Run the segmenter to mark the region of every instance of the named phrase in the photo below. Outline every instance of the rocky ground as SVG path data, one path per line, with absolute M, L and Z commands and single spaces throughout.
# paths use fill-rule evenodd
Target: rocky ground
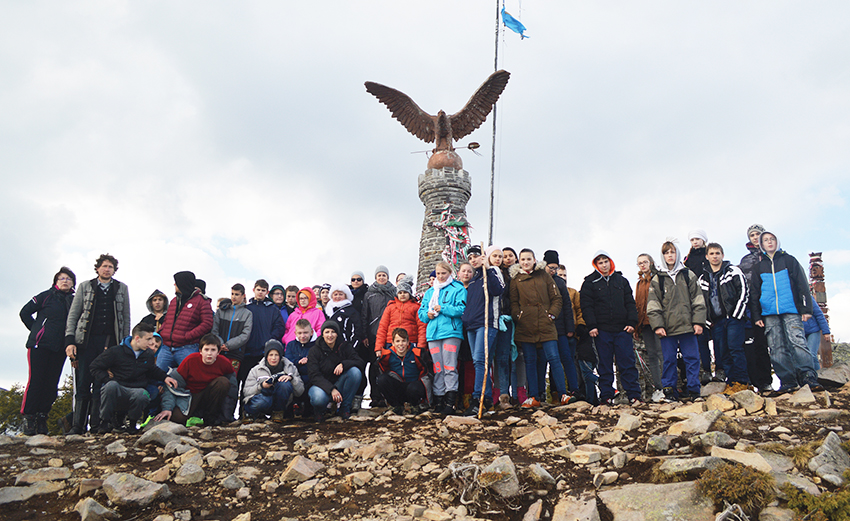
M 695 402 L 592 407 L 584 402 L 532 411 L 517 409 L 486 414 L 482 420 L 427 414 L 400 416 L 368 410 L 348 421 L 237 424 L 225 427 L 187 429 L 172 423 L 151 427 L 142 435 L 0 437 L 0 502 L 5 520 L 154 519 L 160 520 L 403 519 L 451 520 L 456 519 L 651 519 L 714 520 L 715 506 L 696 492 L 693 478 L 724 461 L 736 461 L 772 473 L 776 480 L 816 494 L 843 484 L 842 469 L 850 465 L 850 457 L 839 444 L 850 437 L 850 385 L 812 394 L 807 387 L 794 394 L 767 399 L 745 390 L 730 397 L 720 394 L 723 384 L 708 384 Z M 824 439 L 818 454 L 801 462 L 780 453 Z M 792 519 L 780 500 L 778 507 L 765 519 Z

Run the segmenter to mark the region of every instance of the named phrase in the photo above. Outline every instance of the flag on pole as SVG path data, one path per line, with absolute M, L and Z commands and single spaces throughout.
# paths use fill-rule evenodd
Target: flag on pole
M 506 11 L 504 7 L 502 7 L 501 14 L 503 23 L 507 28 L 520 35 L 522 40 L 530 37 L 523 34 L 526 28 L 523 24 L 508 13 Z

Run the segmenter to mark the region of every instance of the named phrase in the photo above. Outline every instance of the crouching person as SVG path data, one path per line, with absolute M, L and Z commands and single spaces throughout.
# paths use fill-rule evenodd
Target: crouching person
M 343 340 L 338 322 L 327 320 L 321 327 L 321 334 L 313 347 L 309 351 L 307 365 L 311 386 L 308 392 L 317 422 L 322 422 L 325 410 L 332 399 L 337 404 L 340 417 L 346 421 L 350 416 L 352 402 L 362 380 L 366 364 L 357 354 L 351 344 Z
M 404 404 L 408 403 L 423 410 L 427 409 L 430 402 L 431 376 L 428 370 L 433 364 L 428 353 L 417 347 L 410 348 L 409 333 L 403 328 L 399 327 L 392 331 L 392 347 L 385 347 L 378 353 L 380 370 L 382 374 L 377 378 L 376 385 L 378 391 L 392 408 L 394 413 L 401 415 L 404 411 Z
M 236 384 L 235 372 L 230 360 L 220 355 L 221 341 L 217 335 L 207 334 L 200 339 L 200 352 L 189 354 L 176 369 L 185 384 L 185 389 L 176 388 L 165 393 L 162 401 L 163 411 L 155 417 L 156 422 L 167 418 L 177 423 L 185 424 L 190 417 L 201 417 L 205 425 L 213 426 L 222 424 L 222 413 L 224 402 Z
M 177 382 L 156 366 L 153 350 L 155 346 L 154 333 L 154 326 L 146 323 L 140 323 L 133 328 L 131 335 L 120 344 L 109 348 L 94 359 L 90 366 L 91 374 L 101 385 L 100 417 L 102 422 L 96 428 L 96 433 L 105 433 L 115 429 L 135 434 L 138 430 L 136 425 L 146 411 L 152 397 L 146 389 L 152 382 L 163 381 L 170 387 L 176 387 Z M 117 417 L 116 411 L 126 411 L 126 426 L 123 417 Z
M 280 341 L 272 339 L 266 342 L 264 349 L 265 354 L 264 359 L 250 370 L 243 388 L 245 410 L 248 416 L 255 419 L 270 414 L 272 421 L 279 423 L 283 422 L 285 408 L 292 402 L 294 397 L 303 395 L 304 385 L 297 368 L 291 361 L 284 357 L 284 348 Z

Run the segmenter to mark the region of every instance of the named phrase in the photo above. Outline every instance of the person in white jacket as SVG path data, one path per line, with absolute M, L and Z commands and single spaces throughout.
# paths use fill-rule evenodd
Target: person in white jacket
M 264 418 L 270 413 L 272 421 L 279 423 L 283 421 L 284 411 L 293 398 L 302 395 L 304 391 L 304 384 L 295 365 L 284 356 L 284 348 L 280 341 L 271 338 L 265 345 L 265 356 L 258 364 L 251 369 L 246 379 L 243 389 L 243 403 L 247 416 L 253 418 Z

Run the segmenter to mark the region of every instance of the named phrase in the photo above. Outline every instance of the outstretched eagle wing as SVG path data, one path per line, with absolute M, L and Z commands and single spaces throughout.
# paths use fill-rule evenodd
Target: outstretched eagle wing
M 426 142 L 435 142 L 435 117 L 426 113 L 407 95 L 395 89 L 373 82 L 365 82 L 366 91 L 374 96 L 389 109 L 393 117 L 399 121 L 409 132 Z
M 460 111 L 450 116 L 452 128 L 452 133 L 454 140 L 458 140 L 470 134 L 484 122 L 501 94 L 505 88 L 511 73 L 504 70 L 500 70 L 493 73 L 478 89 Z

